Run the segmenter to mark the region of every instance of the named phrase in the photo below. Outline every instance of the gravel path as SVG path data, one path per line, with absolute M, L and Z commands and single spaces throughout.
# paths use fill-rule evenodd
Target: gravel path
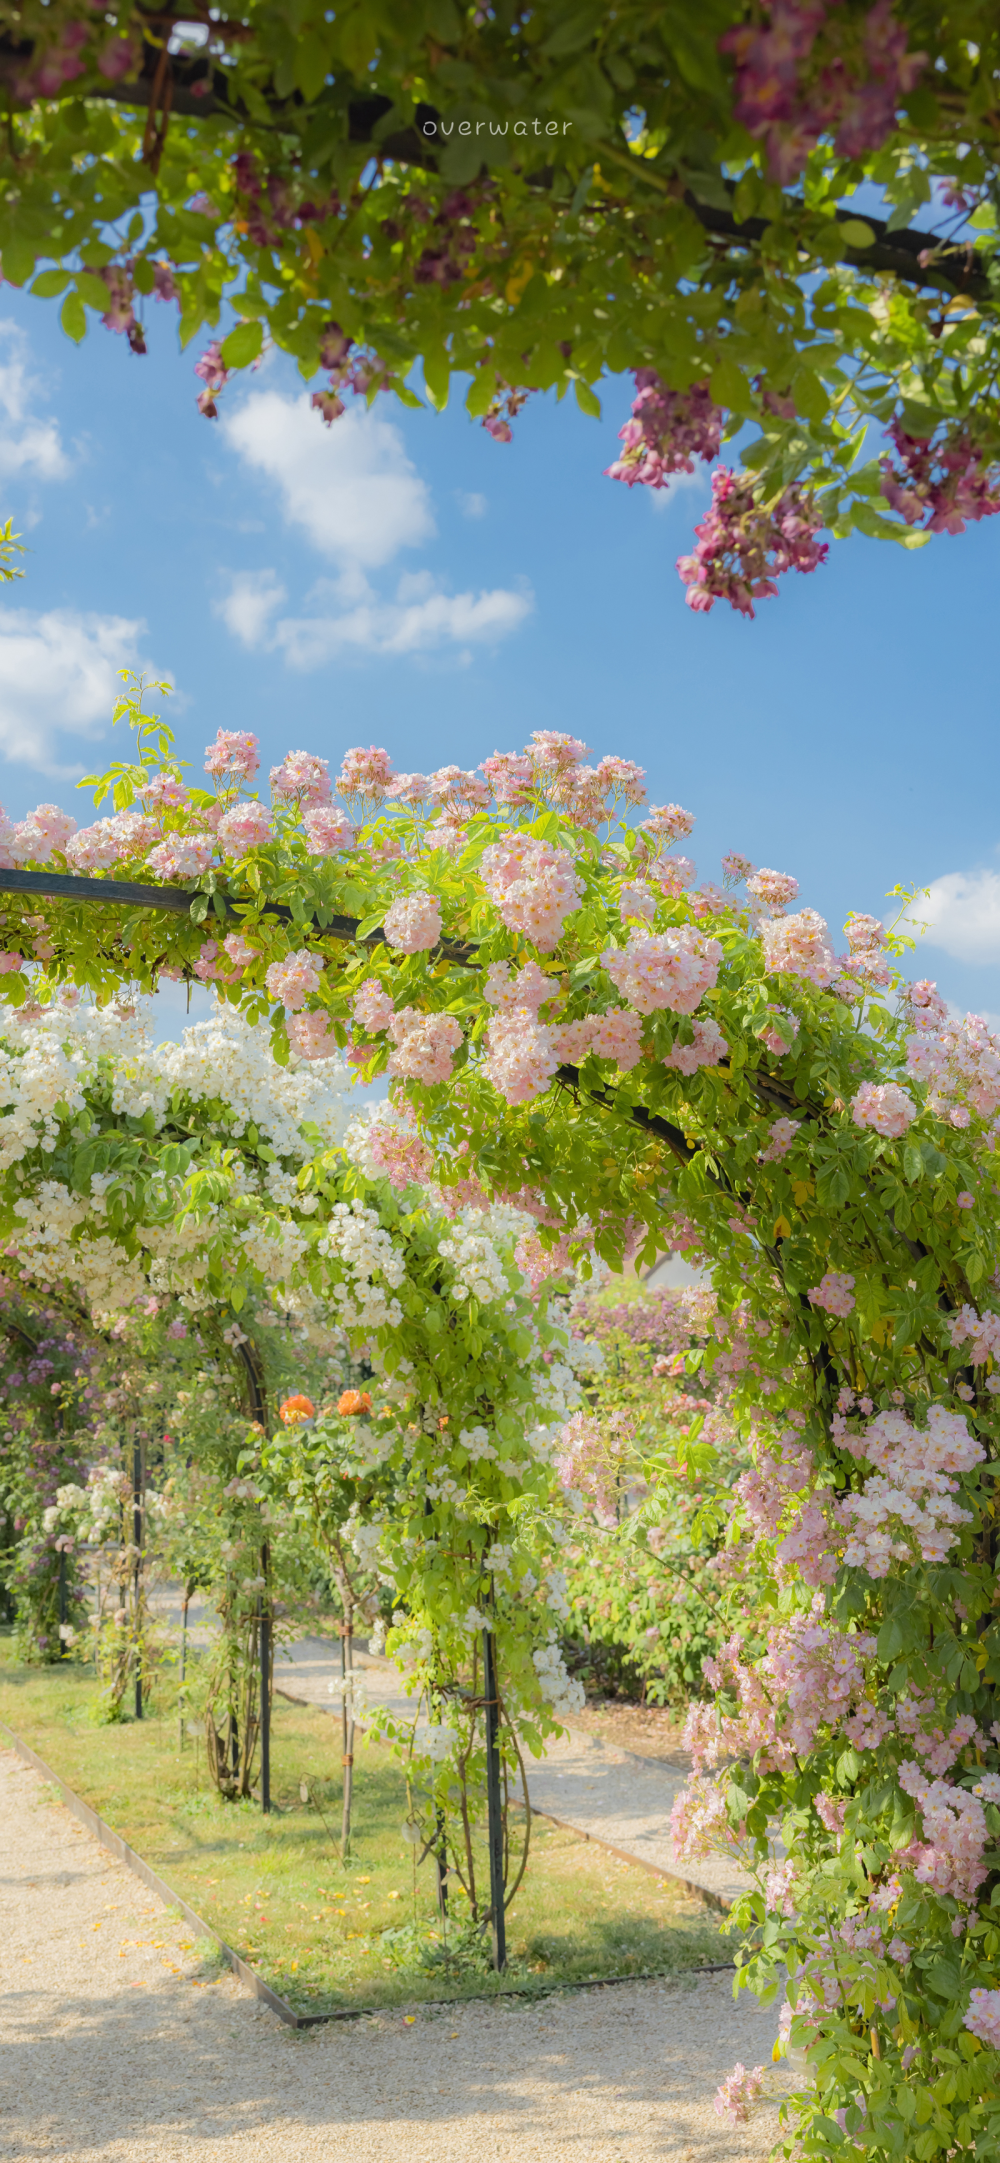
M 775 2019 L 745 2000 L 735 2007 L 725 1976 L 674 1985 L 655 1981 L 571 1994 L 532 2005 L 478 2005 L 386 2014 L 298 2033 L 284 2027 L 230 1977 L 204 1983 L 189 1934 L 52 1799 L 52 1791 L 7 1750 L 0 1750 L 0 1804 L 4 1861 L 0 1881 L 0 1979 L 4 2049 L 0 2070 L 0 2158 L 16 2163 L 61 2156 L 78 2163 L 417 2163 L 763 2163 L 777 2131 L 775 2100 L 782 2074 L 768 2072 L 772 2100 L 758 2105 L 750 2126 L 733 2130 L 711 2110 L 713 2090 L 735 2060 L 768 2063 Z
M 682 1755 L 676 1752 L 674 1764 L 648 1759 L 576 1728 L 550 1744 L 542 1761 L 526 1760 L 529 1792 L 533 1809 L 728 1904 L 748 1881 L 737 1865 L 721 1856 L 690 1862 L 677 1859 L 669 1829 L 670 1809 L 686 1778 Z M 330 1710 L 329 1684 L 340 1672 L 340 1646 L 309 1637 L 282 1649 L 275 1662 L 275 1687 L 289 1696 Z M 412 1714 L 412 1701 L 406 1697 L 397 1668 L 390 1662 L 362 1652 L 356 1655 L 370 1698 L 403 1715 Z

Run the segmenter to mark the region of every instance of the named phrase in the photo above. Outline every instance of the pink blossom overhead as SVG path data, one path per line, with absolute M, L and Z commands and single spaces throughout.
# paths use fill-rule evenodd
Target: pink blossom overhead
M 302 822 L 307 852 L 313 856 L 331 856 L 342 853 L 354 847 L 356 840 L 355 828 L 345 812 L 333 804 L 321 804 L 306 812 Z
M 226 856 L 241 856 L 254 848 L 266 845 L 274 836 L 270 815 L 264 807 L 253 800 L 236 804 L 220 821 L 217 830 L 220 843 Z
M 395 774 L 386 791 L 387 799 L 413 807 L 418 807 L 426 803 L 431 795 L 431 784 L 427 776 L 420 772 Z
M 503 1008 L 489 1025 L 486 1037 L 487 1054 L 483 1064 L 484 1072 L 500 1095 L 511 1105 L 529 1102 L 545 1091 L 559 1064 L 554 1030 L 538 1021 L 535 1011 L 527 1007 Z
M 732 851 L 722 856 L 722 868 L 726 885 L 734 886 L 744 882 L 755 872 L 757 868 L 749 858 L 740 852 Z
M 441 938 L 442 924 L 439 901 L 428 891 L 416 891 L 403 895 L 389 907 L 384 918 L 385 937 L 390 946 L 406 955 L 430 950 L 437 946 Z
M 678 472 L 693 473 L 695 458 L 711 462 L 719 453 L 724 412 L 712 399 L 707 379 L 677 393 L 664 385 L 654 369 L 635 370 L 636 393 L 629 420 L 618 433 L 625 449 L 605 472 L 607 476 L 634 486 L 635 482 L 658 490 L 667 486 L 672 475 Z
M 489 1005 L 507 1010 L 524 1008 L 536 1015 L 543 1004 L 559 995 L 559 981 L 548 977 L 534 960 L 530 960 L 512 974 L 510 964 L 506 961 L 490 964 L 484 979 L 484 998 Z
M 152 850 L 147 858 L 148 868 L 164 878 L 190 878 L 200 876 L 210 865 L 215 854 L 215 839 L 211 834 L 170 834 L 160 845 Z
M 215 744 L 206 747 L 205 771 L 215 778 L 240 783 L 251 781 L 259 768 L 259 739 L 250 732 L 223 730 L 219 728 Z
M 689 1076 L 700 1068 L 719 1065 L 729 1054 L 729 1045 L 722 1031 L 714 1019 L 692 1021 L 692 1041 L 688 1044 L 677 1038 L 670 1052 L 663 1059 L 663 1065 Z
M 887 1138 L 897 1139 L 902 1137 L 917 1116 L 917 1107 L 913 1100 L 904 1090 L 894 1083 L 880 1084 L 864 1083 L 851 1101 L 851 1117 L 857 1126 L 871 1129 Z
M 880 0 L 861 17 L 840 17 L 834 0 L 766 0 L 758 19 L 727 30 L 719 40 L 719 50 L 733 59 L 736 72 L 735 116 L 751 135 L 764 141 L 770 177 L 784 187 L 796 178 L 821 137 L 832 136 L 835 150 L 847 159 L 878 149 L 895 125 L 897 106 L 918 81 L 928 55 L 907 52 L 907 28 L 892 15 L 892 0 Z
M 828 988 L 836 975 L 837 964 L 830 946 L 827 923 L 813 910 L 807 908 L 791 916 L 764 921 L 760 932 L 764 953 L 766 971 L 771 974 L 787 974 L 803 978 L 822 988 Z
M 961 534 L 968 524 L 1000 512 L 1000 467 L 993 452 L 977 445 L 968 423 L 948 423 L 936 439 L 907 435 L 898 419 L 891 421 L 887 433 L 895 449 L 897 464 L 887 455 L 881 460 L 883 497 L 909 526 L 921 525 L 925 531 Z
M 780 1117 L 771 1124 L 769 1145 L 761 1154 L 761 1161 L 778 1161 L 786 1155 L 792 1144 L 802 1122 L 785 1117 Z
M 372 746 L 367 750 L 359 748 L 350 749 L 344 756 L 336 785 L 342 795 L 349 801 L 353 798 L 368 808 L 374 809 L 384 800 L 394 772 L 389 754 L 383 749 Z
M 54 852 L 64 853 L 68 842 L 78 829 L 76 820 L 53 805 L 43 803 L 13 829 L 13 834 L 7 845 L 15 863 L 46 863 Z
M 194 372 L 203 382 L 206 387 L 199 393 L 196 402 L 199 410 L 206 418 L 218 418 L 218 410 L 215 402 L 216 396 L 227 385 L 231 372 L 222 361 L 221 346 L 218 340 L 212 340 L 195 365 Z
M 688 924 L 655 936 L 632 930 L 626 949 L 606 948 L 601 957 L 603 966 L 628 1004 L 641 1015 L 663 1010 L 684 1014 L 692 1014 L 706 991 L 715 986 L 723 951 L 719 943 Z
M 525 934 L 543 952 L 552 951 L 559 941 L 566 917 L 578 907 L 584 888 L 567 850 L 513 831 L 502 842 L 489 845 L 482 855 L 481 875 L 485 889 L 507 928 Z
M 641 834 L 650 836 L 660 847 L 669 848 L 678 840 L 689 836 L 696 822 L 695 816 L 678 805 L 673 803 L 663 806 L 652 806 L 639 828 Z
M 332 791 L 327 760 L 301 751 L 294 751 L 286 754 L 280 765 L 270 770 L 270 785 L 273 800 L 296 802 L 302 810 L 329 805 Z
M 709 612 L 718 599 L 726 599 L 736 611 L 752 618 L 755 613 L 753 601 L 777 595 L 776 579 L 789 570 L 811 573 L 827 559 L 829 545 L 815 540 L 824 522 L 808 493 L 791 487 L 768 509 L 756 503 L 750 478 L 719 466 L 712 474 L 712 505 L 695 530 L 697 544 L 692 554 L 678 559 L 677 569 L 687 589 L 687 604 L 696 611 Z
M 339 1049 L 336 1035 L 330 1025 L 330 1018 L 323 1010 L 301 1011 L 286 1010 L 286 1031 L 291 1050 L 298 1056 L 309 1061 L 335 1057 Z
M 799 890 L 798 882 L 793 876 L 762 867 L 747 878 L 747 889 L 754 900 L 762 903 L 776 915 L 782 914 L 788 903 L 797 897 Z
M 689 857 L 662 855 L 650 866 L 650 875 L 655 879 L 664 898 L 676 898 L 692 886 L 697 875 L 695 863 Z
M 518 808 L 530 802 L 534 781 L 534 771 L 531 760 L 523 754 L 495 754 L 481 762 L 481 768 L 498 806 L 503 809 Z
M 288 955 L 284 961 L 273 963 L 265 973 L 265 986 L 271 997 L 282 1001 L 287 1015 L 302 1009 L 307 997 L 319 990 L 320 974 L 325 964 L 322 956 L 312 956 L 304 949 Z
M 957 1127 L 968 1126 L 971 1114 L 990 1119 L 1000 1108 L 1000 1041 L 982 1017 L 970 1013 L 954 1023 L 942 1015 L 935 1024 L 929 999 L 915 1015 L 921 1024 L 907 1042 L 907 1072 L 928 1083 L 928 1108 Z
M 839 1318 L 844 1318 L 852 1312 L 855 1306 L 854 1288 L 855 1278 L 849 1273 L 827 1271 L 819 1285 L 808 1292 L 807 1296 L 812 1304 Z
M 413 1128 L 381 1113 L 372 1123 L 368 1131 L 367 1145 L 370 1158 L 398 1192 L 415 1183 L 426 1183 L 433 1169 L 433 1153 Z
M 364 983 L 354 999 L 352 1006 L 353 1018 L 367 1031 L 374 1034 L 386 1030 L 394 1015 L 395 1007 L 391 994 L 385 989 L 377 978 L 370 978 Z
M 919 1429 L 900 1411 L 879 1412 L 859 1437 L 841 1435 L 842 1444 L 877 1467 L 875 1475 L 867 1479 L 860 1493 L 848 1495 L 834 1510 L 848 1537 L 844 1562 L 864 1568 L 870 1577 L 884 1578 L 895 1561 L 909 1566 L 914 1541 L 924 1562 L 943 1562 L 959 1535 L 960 1526 L 972 1520 L 953 1500 L 956 1474 L 969 1471 L 986 1456 L 982 1444 L 969 1430 L 965 1416 L 937 1403 L 927 1407 L 925 1429 Z
M 464 1039 L 461 1025 L 455 1017 L 444 1013 L 425 1014 L 412 1007 L 405 1007 L 394 1014 L 387 1030 L 396 1048 L 388 1061 L 388 1071 L 430 1085 L 450 1080 L 455 1054 Z

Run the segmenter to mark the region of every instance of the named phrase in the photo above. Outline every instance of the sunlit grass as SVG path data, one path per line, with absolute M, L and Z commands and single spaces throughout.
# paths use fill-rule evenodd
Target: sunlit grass
M 340 1860 L 339 1724 L 319 1710 L 274 1700 L 271 1764 L 274 1813 L 265 1819 L 256 1803 L 223 1804 L 209 1785 L 203 1747 L 190 1736 L 180 1748 L 175 1692 L 162 1686 L 150 1717 L 106 1727 L 94 1723 L 100 1688 L 91 1670 L 77 1665 L 40 1671 L 10 1664 L 0 1667 L 0 1716 L 270 1983 L 301 2010 L 317 2011 L 467 1996 L 505 1988 L 530 1989 L 594 1977 L 672 1972 L 728 1957 L 711 1914 L 679 1886 L 627 1863 L 569 1831 L 535 1820 L 527 1874 L 507 1916 L 509 1969 L 504 1979 L 491 1975 L 483 1935 L 470 1931 L 468 1901 L 453 1882 L 447 1926 L 438 1916 L 433 1865 L 402 1840 L 407 1801 L 404 1781 L 386 1749 L 367 1745 L 356 1753 L 353 1852 L 346 1868 Z M 302 1782 L 323 1807 L 301 1800 Z M 485 1846 L 477 1861 L 486 1880 Z

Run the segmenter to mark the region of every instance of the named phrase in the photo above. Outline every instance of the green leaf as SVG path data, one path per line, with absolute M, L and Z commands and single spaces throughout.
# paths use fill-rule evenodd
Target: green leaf
M 746 380 L 741 370 L 731 357 L 721 357 L 713 369 L 710 378 L 710 392 L 715 403 L 729 410 L 740 412 L 749 412 L 751 400 Z
M 473 418 L 481 418 L 487 411 L 496 393 L 496 372 L 484 367 L 473 378 L 466 397 L 466 409 Z
M 73 291 L 67 294 L 60 312 L 61 325 L 66 334 L 75 342 L 80 343 L 86 335 L 87 323 L 85 308 L 77 293 Z
M 243 321 L 234 328 L 222 343 L 221 354 L 224 366 L 235 369 L 244 367 L 257 358 L 261 351 L 263 342 L 263 325 L 258 321 Z
M 25 238 L 13 238 L 2 247 L 2 272 L 8 282 L 16 286 L 24 285 L 34 270 L 38 250 Z
M 33 296 L 45 299 L 56 297 L 64 291 L 69 283 L 70 273 L 63 269 L 53 269 L 43 272 L 35 279 L 30 289 Z
M 312 29 L 304 29 L 296 40 L 294 67 L 294 77 L 296 85 L 308 102 L 313 102 L 324 88 L 330 65 L 330 58 L 326 44 Z
M 424 383 L 430 400 L 438 411 L 444 411 L 448 402 L 450 379 L 450 366 L 448 356 L 442 347 L 425 355 L 423 366 Z
M 850 218 L 839 224 L 839 234 L 844 243 L 851 249 L 868 249 L 875 244 L 875 232 L 863 219 Z
M 903 1165 L 904 1175 L 910 1183 L 916 1183 L 923 1177 L 925 1166 L 924 1158 L 921 1147 L 909 1141 L 904 1147 L 903 1154 Z
M 599 400 L 591 388 L 577 377 L 574 385 L 577 404 L 585 414 L 599 420 L 602 416 L 602 408 Z
M 75 280 L 76 291 L 83 302 L 103 314 L 108 311 L 111 300 L 109 289 L 104 280 L 89 271 L 83 270 L 76 273 Z
M 905 1635 L 898 1617 L 894 1615 L 886 1620 L 879 1631 L 877 1641 L 877 1657 L 884 1664 L 888 1664 L 904 1649 Z

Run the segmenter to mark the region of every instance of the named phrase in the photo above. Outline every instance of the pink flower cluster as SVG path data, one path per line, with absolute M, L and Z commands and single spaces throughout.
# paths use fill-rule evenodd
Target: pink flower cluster
M 993 454 L 977 446 L 967 423 L 947 425 L 938 439 L 913 437 L 905 432 L 900 421 L 895 419 L 887 429 L 899 463 L 883 456 L 881 494 L 910 527 L 919 523 L 929 532 L 963 533 L 967 524 L 1000 512 L 1000 469 Z
M 781 1436 L 779 1458 L 760 1452 L 756 1466 L 739 1476 L 735 1490 L 758 1534 L 770 1539 L 776 1534 L 789 1499 L 807 1487 L 814 1467 L 809 1452 L 797 1445 L 797 1438 L 791 1430 Z
M 917 1116 L 917 1107 L 912 1098 L 895 1083 L 880 1084 L 864 1083 L 851 1101 L 851 1113 L 854 1123 L 861 1128 L 869 1128 L 887 1138 L 898 1139 L 904 1135 Z
M 168 835 L 159 846 L 151 851 L 147 858 L 148 867 L 164 878 L 190 878 L 200 876 L 211 864 L 215 851 L 214 836 L 209 833 L 179 834 Z
M 154 821 L 138 813 L 128 811 L 97 821 L 93 826 L 78 830 L 67 843 L 65 851 L 68 864 L 73 871 L 83 873 L 110 868 L 120 862 L 128 862 L 144 856 L 158 837 L 159 829 Z
M 618 434 L 625 448 L 605 474 L 631 486 L 637 483 L 659 489 L 667 486 L 670 476 L 680 471 L 693 473 L 695 457 L 710 462 L 718 455 L 724 411 L 713 402 L 706 379 L 679 393 L 666 387 L 653 369 L 635 370 L 636 396 L 631 407 L 631 417 Z
M 950 1335 L 952 1346 L 957 1348 L 967 1341 L 971 1341 L 971 1350 L 968 1356 L 974 1366 L 985 1364 L 988 1359 L 1000 1360 L 1000 1317 L 990 1312 L 980 1316 L 974 1307 L 964 1304 L 951 1324 Z
M 790 875 L 778 872 L 764 867 L 747 878 L 747 890 L 756 901 L 764 905 L 776 916 L 783 914 L 786 905 L 797 897 L 799 889 L 797 880 Z
M 217 779 L 224 779 L 231 783 L 244 783 L 252 779 L 259 767 L 259 739 L 250 732 L 218 730 L 215 744 L 206 747 L 205 771 Z
M 482 878 L 485 889 L 507 928 L 524 934 L 543 952 L 551 952 L 558 944 L 566 918 L 578 907 L 584 888 L 567 851 L 521 833 L 511 833 L 503 842 L 487 846 L 482 859 Z
M 286 1031 L 291 1050 L 306 1061 L 333 1057 L 339 1050 L 336 1034 L 331 1027 L 328 1015 L 322 1010 L 286 1012 Z
M 833 1512 L 848 1538 L 843 1560 L 877 1578 L 885 1578 L 894 1561 L 911 1564 L 913 1542 L 925 1562 L 944 1561 L 970 1515 L 953 1501 L 957 1475 L 969 1470 L 986 1455 L 981 1442 L 969 1430 L 965 1417 L 937 1403 L 928 1407 L 926 1429 L 920 1431 L 898 1410 L 879 1412 L 860 1436 L 848 1435 L 839 1417 L 834 1423 L 837 1440 L 856 1457 L 866 1459 L 878 1468 L 859 1493 L 849 1494 Z
M 623 1466 L 633 1440 L 634 1422 L 626 1413 L 612 1413 L 606 1425 L 592 1413 L 580 1410 L 559 1430 L 553 1462 L 561 1483 L 566 1490 L 575 1490 L 587 1498 L 599 1525 L 609 1527 L 617 1521 L 617 1499 Z
M 485 1074 L 505 1101 L 511 1106 L 532 1101 L 546 1090 L 559 1065 L 554 1030 L 537 1019 L 537 1010 L 524 1006 L 516 1008 L 505 1007 L 489 1025 L 486 1038 L 487 1054 L 483 1064 Z
M 54 852 L 65 853 L 71 838 L 76 832 L 77 821 L 54 805 L 42 804 L 24 820 L 13 827 L 1 810 L 2 832 L 0 840 L 7 869 L 13 864 L 47 863 Z
M 753 601 L 777 595 L 776 578 L 791 569 L 810 573 L 826 560 L 829 545 L 815 540 L 824 522 L 808 494 L 796 488 L 788 489 L 769 510 L 755 503 L 751 480 L 720 466 L 712 474 L 712 506 L 695 529 L 698 544 L 692 554 L 678 559 L 677 568 L 687 590 L 687 605 L 699 612 L 709 612 L 718 599 L 726 599 L 735 610 L 752 618 L 755 613 Z
M 716 984 L 723 951 L 718 941 L 706 936 L 692 925 L 684 925 L 656 936 L 632 931 L 625 949 L 608 948 L 601 955 L 603 966 L 628 1004 L 641 1015 L 663 1010 L 692 1015 L 707 990 Z
M 623 920 L 634 918 L 648 922 L 655 918 L 656 904 L 656 896 L 646 881 L 624 881 L 619 892 L 619 909 Z
M 237 804 L 220 819 L 217 830 L 218 839 L 226 856 L 240 857 L 252 849 L 263 846 L 274 839 L 270 816 L 264 806 L 253 800 Z
M 368 1152 L 376 1167 L 385 1173 L 393 1187 L 398 1191 L 403 1191 L 412 1184 L 421 1184 L 427 1181 L 433 1168 L 433 1153 L 413 1128 L 382 1114 L 371 1125 L 368 1136 Z
M 717 2114 L 728 2118 L 732 2126 L 748 2123 L 750 2106 L 761 2095 L 764 2073 L 762 2065 L 748 2071 L 739 2060 L 715 2094 L 713 2106 Z
M 851 1313 L 855 1305 L 854 1289 L 855 1279 L 852 1274 L 828 1271 L 823 1277 L 819 1286 L 809 1290 L 807 1296 L 812 1304 L 839 1318 L 844 1318 Z
M 665 898 L 677 898 L 693 885 L 696 875 L 696 864 L 686 856 L 673 856 L 663 855 L 650 866 L 650 876 L 654 878 Z
M 353 1018 L 368 1032 L 374 1034 L 386 1030 L 395 1013 L 393 998 L 377 978 L 369 978 L 361 987 L 353 1002 L 352 1009 Z
M 725 1788 L 718 1782 L 694 1776 L 687 1781 L 674 1800 L 669 1817 L 670 1836 L 677 1859 L 681 1861 L 698 1861 L 723 1852 L 736 1860 L 740 1851 L 740 1830 L 732 1828 L 727 1812 Z
M 601 1015 L 588 1017 L 553 1028 L 552 1033 L 553 1044 L 562 1062 L 577 1065 L 590 1053 L 601 1058 L 613 1059 L 620 1071 L 632 1071 L 641 1056 L 641 1022 L 639 1017 L 625 1009 L 613 1008 Z
M 976 1988 L 971 1991 L 969 2005 L 963 2021 L 965 2027 L 993 2050 L 1000 2050 L 1000 1992 Z
M 828 988 L 837 973 L 837 963 L 830 944 L 826 921 L 813 910 L 808 908 L 790 916 L 766 921 L 761 925 L 760 934 L 763 946 L 765 971 L 770 974 L 786 973 L 811 982 L 821 989 Z
M 218 418 L 218 410 L 215 401 L 217 394 L 224 389 L 230 377 L 231 372 L 222 361 L 221 343 L 213 339 L 195 364 L 194 371 L 197 377 L 203 381 L 205 388 L 199 393 L 196 401 L 199 412 L 206 418 Z
M 533 1298 L 542 1285 L 555 1275 L 573 1271 L 573 1258 L 569 1236 L 564 1236 L 553 1246 L 546 1246 L 537 1234 L 525 1233 L 517 1242 L 515 1248 L 515 1261 L 528 1282 L 530 1293 Z
M 307 811 L 303 821 L 303 827 L 307 852 L 314 856 L 331 856 L 353 847 L 356 839 L 355 829 L 347 815 L 337 806 L 324 804 Z
M 302 810 L 330 804 L 332 791 L 327 760 L 300 751 L 294 751 L 287 753 L 281 764 L 270 771 L 270 783 L 272 798 L 295 802 Z
M 799 1019 L 790 1011 L 769 1003 L 767 1010 L 767 1020 L 765 1026 L 757 1032 L 766 1048 L 777 1057 L 785 1056 L 791 1049 L 799 1030 Z
M 663 806 L 652 806 L 647 817 L 640 823 L 639 832 L 642 837 L 649 836 L 659 849 L 668 849 L 679 839 L 689 837 L 695 822 L 695 816 L 675 803 Z
M 663 1061 L 664 1066 L 689 1076 L 700 1068 L 719 1064 L 727 1057 L 730 1047 L 722 1031 L 714 1020 L 710 1018 L 704 1021 L 695 1019 L 692 1024 L 692 1042 L 686 1044 L 678 1038 Z
M 768 1147 L 760 1153 L 760 1161 L 780 1161 L 787 1153 L 802 1122 L 782 1117 L 773 1122 L 770 1129 L 770 1141 Z
M 336 784 L 340 792 L 349 801 L 354 797 L 361 805 L 374 808 L 384 800 L 393 776 L 393 769 L 389 754 L 383 749 L 373 746 L 368 749 L 352 748 L 345 754 Z
M 1000 1042 L 980 1015 L 967 1014 L 961 1021 L 920 1026 L 907 1042 L 907 1072 L 928 1084 L 928 1107 L 958 1129 L 970 1125 L 972 1112 L 981 1117 L 992 1117 L 1000 1107 Z
M 896 1724 L 901 1733 L 908 1735 L 930 1774 L 939 1776 L 949 1771 L 968 1744 L 974 1741 L 980 1749 L 988 1746 L 987 1738 L 981 1734 L 974 1719 L 969 1715 L 958 1715 L 947 1735 L 940 1725 L 929 1727 L 928 1723 L 936 1717 L 931 1699 L 911 1698 L 905 1695 L 896 1700 Z M 976 1792 L 983 1793 L 981 1783 Z
M 320 972 L 325 965 L 321 956 L 311 956 L 305 949 L 289 954 L 284 961 L 273 963 L 265 974 L 265 986 L 271 997 L 282 1001 L 287 1014 L 296 1012 L 302 1008 L 308 996 L 319 990 Z
M 385 936 L 390 946 L 406 954 L 428 951 L 436 947 L 441 938 L 442 924 L 439 901 L 429 891 L 416 891 L 403 895 L 389 907 L 384 919 Z
M 832 135 L 836 152 L 852 159 L 879 148 L 894 127 L 897 104 L 916 85 L 928 55 L 907 52 L 907 28 L 892 15 L 892 0 L 880 0 L 861 17 L 830 15 L 836 0 L 766 0 L 761 19 L 729 29 L 718 42 L 721 51 L 732 56 L 736 69 L 735 115 L 748 132 L 765 143 L 770 174 L 783 187 L 796 178 L 820 137 Z
M 388 1025 L 388 1032 L 396 1048 L 388 1063 L 388 1072 L 431 1085 L 449 1080 L 453 1070 L 454 1055 L 464 1039 L 461 1025 L 455 1017 L 444 1013 L 425 1014 L 412 1007 L 404 1007 L 395 1013 Z
M 904 1762 L 898 1773 L 900 1786 L 914 1799 L 921 1814 L 926 1843 L 912 1842 L 895 1857 L 897 1868 L 908 1863 L 919 1883 L 929 1885 L 938 1893 L 971 1902 L 988 1871 L 982 1856 L 987 1842 L 987 1827 L 981 1802 L 965 1789 L 937 1778 L 931 1783 L 917 1765 Z
M 749 878 L 757 868 L 750 859 L 740 852 L 730 851 L 721 858 L 725 884 L 729 887 L 739 885 Z

